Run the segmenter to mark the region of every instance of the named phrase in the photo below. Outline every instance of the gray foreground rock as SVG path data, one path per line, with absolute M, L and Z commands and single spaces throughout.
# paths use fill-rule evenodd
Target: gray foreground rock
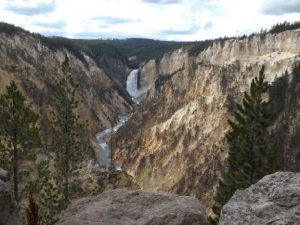
M 18 225 L 22 224 L 21 220 L 18 214 L 18 211 L 12 199 L 10 186 L 5 182 L 9 179 L 8 173 L 4 170 L 0 169 L 1 175 L 2 176 L 0 180 L 0 225 Z
M 132 191 L 117 189 L 116 190 L 105 192 L 95 197 L 85 198 L 77 201 L 70 206 L 63 214 L 61 219 L 56 225 L 205 225 L 207 224 L 203 209 L 199 201 L 195 198 L 184 196 L 177 196 L 173 194 L 161 192 Z
M 279 172 L 266 176 L 257 183 L 244 190 L 237 190 L 228 203 L 223 208 L 221 214 L 219 225 L 295 225 L 300 225 L 300 173 L 286 172 Z
M 0 180 L 4 181 L 8 181 L 10 178 L 9 172 L 1 168 L 0 169 Z

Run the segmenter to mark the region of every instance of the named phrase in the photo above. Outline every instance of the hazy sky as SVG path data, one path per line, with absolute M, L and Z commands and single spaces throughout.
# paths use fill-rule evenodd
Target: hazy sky
M 33 32 L 38 32 L 48 36 L 62 36 L 74 38 L 115 38 L 142 37 L 166 40 L 201 40 L 211 38 L 216 38 L 222 36 L 232 36 L 246 34 L 258 31 L 262 28 L 268 28 L 273 24 L 284 21 L 293 21 L 300 20 L 300 0 L 0 0 L 0 21 L 11 23 Z

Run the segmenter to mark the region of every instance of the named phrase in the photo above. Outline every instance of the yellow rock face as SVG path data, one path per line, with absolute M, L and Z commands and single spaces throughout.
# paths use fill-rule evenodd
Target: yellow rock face
M 115 122 L 118 116 L 118 112 L 128 112 L 131 108 L 130 104 L 113 88 L 111 80 L 102 68 L 100 68 L 92 58 L 82 53 L 86 62 L 76 57 L 73 53 L 66 49 L 58 50 L 53 50 L 43 44 L 37 39 L 27 34 L 21 32 L 18 34 L 12 35 L 0 34 L 0 92 L 4 91 L 6 86 L 11 80 L 15 80 L 19 87 L 30 103 L 41 114 L 41 117 L 49 117 L 49 112 L 53 103 L 53 98 L 55 94 L 55 89 L 54 80 L 61 76 L 61 64 L 64 58 L 65 52 L 69 57 L 72 76 L 79 87 L 77 91 L 77 97 L 79 101 L 79 105 L 78 112 L 83 121 L 89 120 L 89 135 L 92 142 L 95 142 L 95 133 L 103 129 L 111 126 L 111 122 Z M 116 77 L 121 75 L 125 77 L 130 71 L 125 64 L 113 58 L 110 58 L 106 61 L 112 65 L 118 65 L 114 67 Z
M 167 54 L 157 63 L 150 61 L 143 66 L 141 74 L 142 85 L 153 85 L 145 101 L 126 126 L 127 132 L 120 131 L 116 138 L 117 142 L 116 159 L 129 174 L 133 176 L 136 183 L 145 190 L 155 190 L 175 192 L 179 194 L 191 195 L 201 199 L 208 212 L 212 203 L 215 187 L 222 171 L 226 169 L 225 161 L 227 154 L 227 147 L 225 139 L 225 132 L 229 129 L 227 121 L 232 115 L 234 103 L 240 100 L 244 91 L 248 90 L 252 78 L 257 75 L 262 65 L 266 66 L 266 78 L 270 83 L 282 76 L 286 70 L 290 71 L 300 59 L 300 31 L 288 31 L 274 35 L 268 34 L 264 37 L 258 35 L 242 40 L 229 40 L 224 43 L 216 42 L 212 46 L 195 57 L 190 57 L 186 51 L 180 50 Z M 155 87 L 154 80 L 166 78 L 166 74 L 170 76 L 159 88 Z

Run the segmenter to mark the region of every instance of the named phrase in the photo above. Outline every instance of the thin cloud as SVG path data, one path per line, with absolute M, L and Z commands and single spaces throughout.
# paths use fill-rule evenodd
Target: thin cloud
M 47 29 L 51 29 L 60 30 L 65 28 L 66 26 L 66 22 L 64 21 L 58 21 L 56 22 L 33 22 L 32 25 L 41 27 Z
M 210 22 L 208 22 L 204 24 L 203 27 L 204 30 L 209 30 L 213 28 L 214 27 L 214 23 Z
M 158 34 L 163 35 L 187 35 L 195 33 L 189 30 L 181 30 L 167 29 L 169 30 L 164 30 L 158 33 Z
M 176 35 L 174 36 L 188 35 L 192 35 L 196 34 L 199 30 L 207 30 L 205 31 L 212 29 L 214 27 L 214 23 L 210 22 L 207 22 L 202 25 L 196 25 L 189 27 L 191 28 L 185 29 L 169 29 L 163 30 L 157 33 L 158 35 L 165 36 L 169 36 Z
M 124 34 L 117 32 L 83 32 L 81 33 L 76 33 L 73 38 L 82 39 L 112 39 L 117 38 L 121 39 L 128 38 L 128 36 Z
M 20 6 L 16 4 L 11 3 L 7 3 L 5 6 L 5 10 L 10 11 L 14 13 L 28 16 L 45 14 L 47 13 L 54 12 L 56 7 L 55 6 L 55 2 L 53 1 L 50 3 L 40 3 L 34 6 Z
M 60 0 L 0 0 L 0 12 L 2 21 L 20 26 L 32 32 L 37 32 L 48 35 L 55 36 L 60 35 L 72 38 L 113 38 L 144 37 L 156 39 L 184 41 L 199 40 L 217 38 L 221 36 L 232 36 L 252 33 L 258 31 L 262 28 L 267 28 L 279 22 L 287 21 L 291 22 L 299 20 L 300 0 L 253 0 L 249 1 L 233 0 L 132 0 L 128 1 L 114 0 L 94 0 L 78 1 Z
M 52 31 L 46 30 L 48 31 L 39 32 L 43 35 L 49 37 L 65 37 L 66 35 L 67 34 L 63 31 Z
M 288 0 L 290 1 L 282 0 L 266 0 L 263 5 L 261 11 L 262 13 L 270 15 L 281 15 L 289 13 L 300 13 L 300 0 Z
M 199 27 L 193 27 L 189 29 L 178 30 L 174 29 L 169 29 L 158 32 L 159 35 L 167 36 L 170 35 L 188 35 L 195 34 L 199 29 Z
M 116 17 L 104 16 L 98 16 L 100 17 L 96 17 L 92 18 L 92 20 L 96 20 L 105 24 L 120 24 L 129 23 L 138 22 L 138 20 L 128 19 Z
M 155 4 L 176 4 L 181 3 L 181 0 L 142 0 L 143 2 Z

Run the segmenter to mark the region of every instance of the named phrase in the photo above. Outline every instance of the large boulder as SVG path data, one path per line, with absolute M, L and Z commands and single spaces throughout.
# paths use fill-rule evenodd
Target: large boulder
M 10 187 L 6 182 L 9 178 L 8 172 L 2 169 L 0 169 L 0 219 L 0 225 L 18 225 L 22 224 L 21 221 L 20 217 L 19 217 L 17 208 L 14 203 L 11 196 L 11 191 Z
M 300 173 L 286 172 L 279 172 L 266 176 L 257 183 L 244 190 L 237 190 L 228 203 L 223 208 L 221 214 L 219 225 L 300 225 Z
M 198 200 L 192 197 L 182 196 L 177 196 L 173 194 L 161 192 L 131 191 L 120 189 L 116 189 L 116 190 L 105 192 L 95 197 L 85 198 L 77 201 L 70 206 L 63 214 L 57 225 L 82 225 L 86 224 L 101 225 L 207 225 L 206 218 L 203 212 L 203 208 Z

